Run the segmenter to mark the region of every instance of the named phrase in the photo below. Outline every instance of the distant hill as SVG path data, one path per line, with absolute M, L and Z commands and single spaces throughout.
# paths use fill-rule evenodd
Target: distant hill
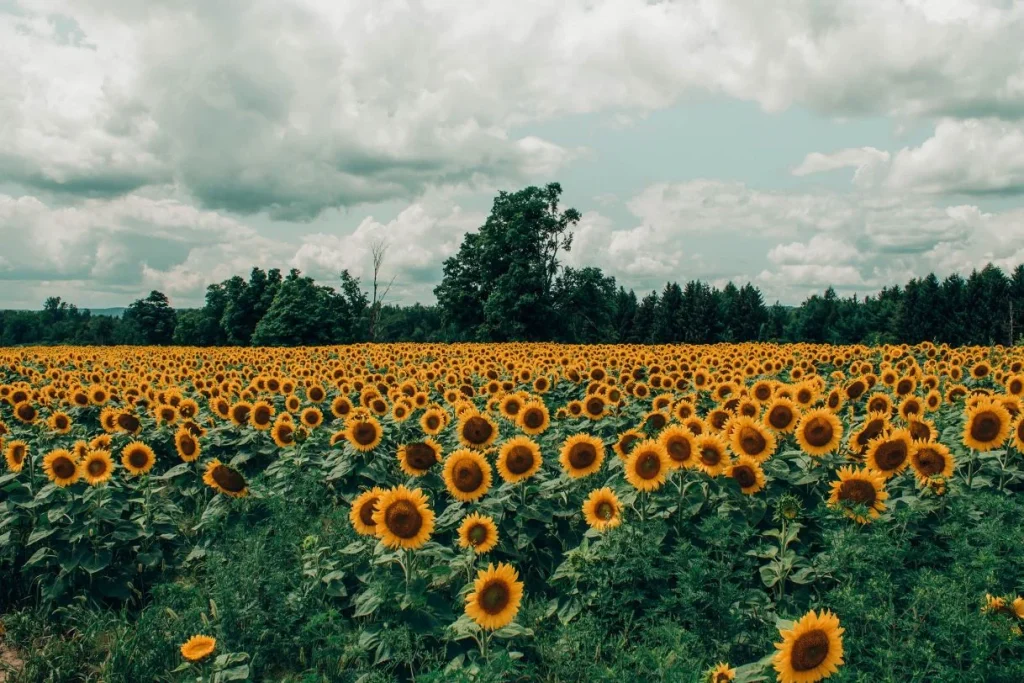
M 126 310 L 126 307 L 116 307 L 114 308 L 92 309 L 88 309 L 93 316 L 99 315 L 114 317 L 121 317 Z

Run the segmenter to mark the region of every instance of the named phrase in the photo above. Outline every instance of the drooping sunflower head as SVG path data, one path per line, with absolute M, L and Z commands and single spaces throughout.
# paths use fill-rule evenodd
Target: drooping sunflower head
M 613 449 L 620 459 L 627 460 L 636 444 L 645 439 L 644 435 L 640 432 L 634 429 L 630 429 L 618 435 L 616 442 L 613 446 Z
M 375 487 L 360 494 L 353 502 L 350 510 L 349 517 L 354 529 L 358 534 L 366 536 L 375 536 L 377 532 L 377 526 L 373 516 L 381 496 L 385 491 L 379 487 Z
M 849 447 L 851 451 L 858 454 L 862 454 L 868 446 L 871 441 L 888 432 L 890 428 L 888 415 L 880 413 L 869 413 L 864 420 L 860 428 L 852 434 L 849 440 Z
M 837 472 L 838 480 L 832 483 L 829 504 L 842 510 L 847 516 L 861 524 L 865 524 L 878 517 L 885 509 L 884 501 L 889 497 L 885 489 L 885 475 L 869 469 L 855 469 L 851 467 L 842 467 Z
M 766 483 L 766 478 L 759 460 L 746 455 L 740 455 L 725 471 L 726 476 L 735 480 L 744 494 L 751 495 L 763 489 Z
M 468 411 L 459 417 L 458 428 L 458 436 L 461 443 L 466 447 L 482 450 L 492 445 L 498 436 L 498 427 L 489 416 L 473 411 Z
M 550 426 L 550 418 L 548 410 L 545 404 L 539 400 L 532 401 L 524 405 L 518 417 L 517 423 L 524 433 L 530 435 L 535 435 L 543 433 Z
M 416 549 L 426 544 L 433 532 L 435 516 L 428 503 L 426 495 L 419 489 L 410 490 L 402 484 L 381 494 L 372 517 L 376 527 L 376 534 L 387 547 L 409 549 Z
M 463 548 L 472 548 L 476 554 L 485 554 L 494 548 L 497 544 L 499 539 L 497 526 L 491 517 L 477 513 L 472 513 L 465 518 L 458 529 L 459 546 Z
M 696 438 L 690 430 L 680 425 L 671 425 L 659 433 L 658 441 L 668 455 L 670 466 L 674 469 L 697 467 L 696 455 Z
M 729 435 L 729 439 L 732 450 L 737 456 L 747 456 L 759 462 L 763 462 L 769 459 L 775 452 L 777 445 L 776 435 L 762 423 L 749 416 L 740 416 L 732 420 Z
M 404 444 L 399 448 L 398 457 L 401 469 L 410 476 L 421 476 L 425 474 L 436 464 L 440 462 L 442 449 L 439 443 L 428 437 L 422 440 Z
M 627 481 L 640 491 L 649 491 L 658 489 L 665 483 L 668 473 L 672 468 L 669 458 L 665 450 L 659 442 L 655 440 L 648 439 L 640 442 L 634 446 L 625 464 L 625 474 Z
M 605 446 L 600 438 L 583 433 L 578 433 L 566 439 L 560 452 L 559 462 L 564 471 L 572 478 L 580 478 L 593 474 L 600 470 L 605 457 Z
M 182 428 L 177 431 L 175 435 L 175 447 L 178 454 L 181 459 L 186 462 L 193 462 L 200 456 L 201 450 L 200 444 L 198 440 L 189 430 Z
M 122 448 L 121 460 L 123 467 L 133 476 L 138 476 L 149 472 L 154 466 L 156 459 L 153 449 L 143 442 L 133 441 L 126 445 Z
M 109 451 L 103 450 L 89 451 L 80 464 L 82 476 L 89 485 L 95 486 L 103 483 L 110 479 L 112 475 L 114 467 L 114 463 Z
M 243 475 L 236 469 L 222 463 L 216 458 L 208 463 L 202 480 L 210 487 L 223 494 L 232 497 L 244 497 L 248 495 L 248 485 Z
M 586 522 L 591 528 L 602 532 L 620 525 L 622 521 L 622 507 L 620 501 L 611 488 L 605 487 L 591 491 L 584 503 L 582 509 Z
M 510 564 L 501 563 L 496 567 L 492 564 L 485 570 L 479 570 L 474 585 L 474 590 L 466 596 L 465 613 L 482 628 L 492 631 L 504 627 L 513 621 L 518 611 L 522 598 L 524 585 L 518 578 L 518 573 Z
M 528 437 L 524 436 L 519 436 L 508 440 L 500 447 L 496 465 L 500 476 L 508 483 L 517 483 L 530 478 L 538 472 L 542 464 L 541 450 L 538 444 Z
M 999 403 L 987 400 L 983 400 L 968 408 L 963 433 L 963 442 L 965 446 L 983 452 L 989 451 L 999 447 L 1009 437 L 1011 418 L 1008 411 Z
M 64 449 L 56 449 L 47 454 L 43 460 L 43 468 L 48 478 L 59 487 L 66 487 L 76 482 L 81 477 L 81 470 L 72 453 Z
M 21 472 L 24 466 L 25 460 L 29 452 L 29 447 L 26 441 L 19 440 L 13 440 L 9 442 L 4 450 L 4 455 L 8 468 L 13 472 Z
M 374 417 L 366 415 L 350 419 L 346 428 L 346 435 L 350 443 L 356 450 L 366 452 L 373 450 L 380 444 L 383 436 L 383 431 L 379 422 Z
M 797 442 L 805 453 L 812 456 L 820 456 L 825 455 L 835 450 L 841 442 L 843 430 L 842 423 L 836 415 L 826 408 L 818 408 L 807 412 L 802 415 L 795 430 Z
M 289 413 L 282 413 L 275 421 L 271 431 L 271 436 L 275 444 L 280 448 L 285 448 L 295 443 L 295 426 Z
M 492 483 L 492 469 L 490 463 L 478 452 L 468 449 L 459 449 L 447 456 L 444 462 L 443 477 L 449 493 L 455 498 L 463 502 L 471 502 L 477 500 L 487 493 Z
M 773 664 L 778 676 L 780 683 L 809 683 L 827 678 L 838 671 L 839 666 L 844 663 L 842 635 L 844 631 L 837 617 L 828 610 L 816 613 L 813 609 L 796 622 L 791 629 L 781 631 L 782 641 L 775 646 L 778 651 L 773 659 Z
M 704 434 L 696 438 L 696 447 L 697 467 L 711 477 L 716 477 L 723 473 L 731 463 L 725 442 L 717 434 Z

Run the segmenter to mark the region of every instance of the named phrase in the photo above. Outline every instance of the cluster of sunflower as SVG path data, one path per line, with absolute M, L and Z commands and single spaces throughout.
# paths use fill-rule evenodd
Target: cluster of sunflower
M 945 495 L 965 460 L 1007 445 L 1024 452 L 1024 356 L 1012 348 L 888 347 L 749 344 L 713 346 L 563 346 L 547 344 L 473 345 L 398 344 L 304 349 L 27 349 L 0 353 L 0 444 L 12 474 L 36 467 L 58 487 L 106 485 L 121 466 L 126 484 L 150 473 L 161 458 L 196 464 L 205 484 L 232 498 L 248 495 L 253 474 L 206 456 L 211 431 L 247 434 L 284 454 L 312 443 L 333 458 L 387 458 L 407 480 L 352 491 L 351 523 L 356 532 L 410 553 L 425 546 L 435 534 L 436 508 L 442 503 L 468 507 L 452 541 L 480 556 L 500 550 L 501 519 L 475 509 L 495 487 L 518 487 L 537 478 L 583 484 L 581 507 L 574 508 L 589 527 L 603 533 L 630 522 L 629 515 L 670 481 L 703 477 L 747 496 L 770 495 L 772 459 L 799 457 L 831 474 L 826 503 L 863 525 L 884 515 L 892 486 L 913 486 L 932 495 Z M 776 666 L 783 680 L 820 680 L 843 661 L 836 617 L 823 611 L 801 619 L 784 642 Z M 484 629 L 499 629 L 514 620 L 525 589 L 514 566 L 500 561 L 480 568 L 464 612 Z M 172 436 L 174 455 L 152 447 L 165 433 Z

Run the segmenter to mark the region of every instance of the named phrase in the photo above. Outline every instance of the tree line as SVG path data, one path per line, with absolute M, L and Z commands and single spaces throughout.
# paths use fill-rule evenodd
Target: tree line
M 54 296 L 46 300 L 41 311 L 0 311 L 0 345 L 34 344 L 256 346 L 332 345 L 374 341 L 555 341 L 573 343 L 702 343 L 759 341 L 836 343 L 894 343 L 1007 344 L 1020 338 L 1020 313 L 1024 308 L 1024 264 L 1007 274 L 990 264 L 965 278 L 955 273 L 941 280 L 933 274 L 862 297 L 839 297 L 833 288 L 809 297 L 798 306 L 768 305 L 756 285 L 728 283 L 720 289 L 696 279 L 639 295 L 596 267 L 565 267 L 559 258 L 572 248 L 572 229 L 581 218 L 576 209 L 559 210 L 561 186 L 554 184 L 499 194 L 483 227 L 465 236 L 457 253 L 443 262 L 443 278 L 434 290 L 437 304 L 404 306 L 385 302 L 390 283 L 380 286 L 385 249 L 375 244 L 370 293 L 347 270 L 340 273 L 336 287 L 318 283 L 297 270 L 253 268 L 248 279 L 238 276 L 208 286 L 203 308 L 175 310 L 162 292 L 155 291 L 131 304 L 120 317 L 92 314 Z

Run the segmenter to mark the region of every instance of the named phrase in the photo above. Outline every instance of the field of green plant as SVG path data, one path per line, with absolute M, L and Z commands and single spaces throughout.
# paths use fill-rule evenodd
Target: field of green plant
M 1024 681 L 1024 352 L 1004 347 L 772 345 L 667 346 L 519 344 L 398 344 L 305 348 L 25 348 L 0 350 L 0 681 L 419 681 L 990 681 Z

